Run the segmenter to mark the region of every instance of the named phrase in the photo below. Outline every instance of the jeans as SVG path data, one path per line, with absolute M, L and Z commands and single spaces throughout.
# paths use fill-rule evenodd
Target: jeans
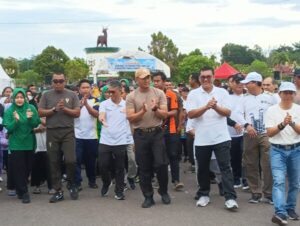
M 197 193 L 201 196 L 209 196 L 210 188 L 210 166 L 212 151 L 214 151 L 221 173 L 222 177 L 222 182 L 224 190 L 225 196 L 224 194 L 226 200 L 232 199 L 236 199 L 236 193 L 233 186 L 233 176 L 231 168 L 230 159 L 230 151 L 231 141 L 226 141 L 221 143 L 213 145 L 203 146 L 196 146 L 195 149 L 196 158 L 198 167 L 197 172 L 197 178 L 199 185 L 199 189 Z
M 274 205 L 276 215 L 277 214 L 282 214 L 286 215 L 289 208 L 295 210 L 296 205 L 297 201 L 297 196 L 299 188 L 300 168 L 300 147 L 290 150 L 286 150 L 277 148 L 271 145 L 270 160 L 273 179 L 273 187 L 272 194 Z M 286 192 L 285 190 L 286 186 L 285 181 L 286 183 L 286 174 L 288 181 L 288 192 L 286 202 L 285 197 Z
M 181 156 L 180 155 L 180 138 L 179 134 L 175 133 L 175 134 L 166 133 L 164 136 L 166 145 L 166 149 L 167 153 L 170 163 L 171 175 L 172 179 L 172 183 L 179 182 L 180 180 L 180 168 L 179 164 Z

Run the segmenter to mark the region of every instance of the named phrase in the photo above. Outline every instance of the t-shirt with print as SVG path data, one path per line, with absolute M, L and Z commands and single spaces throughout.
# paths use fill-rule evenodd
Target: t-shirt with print
M 52 89 L 48 91 L 43 94 L 39 104 L 39 107 L 45 109 L 51 109 L 56 106 L 58 102 L 62 99 L 64 100 L 64 106 L 71 109 L 79 108 L 80 107 L 80 103 L 77 95 L 73 92 L 69 90 L 65 89 L 63 91 L 59 92 L 56 91 Z M 74 119 L 73 117 L 68 115 L 62 111 L 59 111 L 49 117 L 47 117 L 46 123 L 46 127 L 49 128 L 63 128 L 74 127 Z
M 273 95 L 266 93 L 262 93 L 256 96 L 250 94 L 246 94 L 243 99 L 240 100 L 237 107 L 237 112 L 239 116 L 244 116 L 244 119 L 243 117 L 239 118 L 239 122 L 242 122 L 242 125 L 245 125 L 247 123 L 251 124 L 258 134 L 262 134 L 266 133 L 264 117 L 265 113 L 269 107 L 277 103 L 276 99 Z
M 159 107 L 160 106 L 167 106 L 167 100 L 164 92 L 163 91 L 153 87 L 152 88 L 151 86 L 147 92 L 141 92 L 139 88 L 138 88 L 129 94 L 126 99 L 126 108 L 129 109 L 134 109 L 136 113 L 140 111 L 143 107 L 144 102 L 148 107 L 148 109 L 141 120 L 137 122 L 132 123 L 132 125 L 134 129 L 139 128 L 147 128 L 154 127 L 162 125 L 162 119 L 161 119 L 154 114 L 156 113 L 152 111 L 149 106 L 151 106 L 151 100 L 153 99 L 157 101 Z
M 276 126 L 281 123 L 282 123 L 288 112 L 292 117 L 292 119 L 296 124 L 300 124 L 300 106 L 296 104 L 293 104 L 291 108 L 287 110 L 283 110 L 278 104 L 275 105 L 271 106 L 267 111 L 265 116 L 265 120 L 266 128 L 270 128 Z M 300 142 L 300 135 L 295 132 L 294 129 L 287 125 L 286 127 L 274 136 L 269 138 L 270 143 L 276 144 L 287 145 L 298 143 Z

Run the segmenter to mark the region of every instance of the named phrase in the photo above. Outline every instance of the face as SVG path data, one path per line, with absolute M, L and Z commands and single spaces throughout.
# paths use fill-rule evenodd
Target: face
M 12 92 L 13 92 L 11 88 L 6 88 L 3 94 L 4 97 L 11 97 L 12 96 Z
M 65 78 L 63 74 L 53 74 L 52 81 L 52 85 L 54 89 L 54 90 L 59 91 L 63 91 L 65 87 Z
M 34 94 L 36 94 L 37 93 L 36 86 L 32 86 L 28 89 Z
M 264 90 L 267 91 L 271 92 L 272 94 L 275 90 L 275 87 L 273 83 L 272 84 L 272 79 L 270 78 L 266 78 L 265 80 L 264 78 L 262 85 Z
M 126 100 L 127 92 L 126 94 L 125 88 L 126 87 L 122 86 L 121 91 L 121 95 L 122 99 Z
M 228 79 L 228 85 L 230 89 L 233 89 L 233 78 L 232 77 Z
M 182 98 L 186 99 L 187 97 L 189 92 L 185 91 L 181 91 L 181 94 Z
M 162 76 L 155 76 L 154 78 L 153 76 L 153 81 L 154 87 L 160 89 L 164 89 L 165 85 L 164 87 L 164 83 L 161 77 Z
M 256 82 L 252 81 L 246 84 L 245 85 L 247 89 L 250 94 L 255 94 L 255 93 L 257 86 Z
M 200 80 L 202 87 L 204 90 L 211 89 L 213 85 L 213 72 L 211 70 L 207 70 L 205 71 L 201 71 L 200 74 L 199 80 Z
M 144 78 L 136 78 L 136 81 L 138 85 L 141 89 L 146 89 L 150 87 L 150 75 L 149 75 Z
M 32 93 L 30 92 L 26 92 L 27 98 L 28 100 L 32 100 L 33 98 Z
M 24 97 L 22 93 L 18 93 L 15 98 L 15 104 L 18 106 L 22 106 L 23 105 L 25 101 Z
M 91 87 L 89 83 L 81 83 L 80 87 L 79 88 L 79 93 L 83 96 L 89 96 L 91 91 Z
M 112 101 L 118 101 L 121 97 L 121 89 L 117 87 L 109 87 L 107 91 L 107 92 L 110 97 Z
M 279 95 L 281 99 L 281 101 L 285 102 L 289 102 L 292 103 L 294 99 L 295 93 L 296 92 L 290 91 L 283 91 L 279 93 Z
M 238 81 L 232 81 L 231 84 L 231 88 L 233 92 L 237 94 L 241 94 L 243 93 L 243 89 L 244 85 Z
M 166 82 L 165 83 L 165 88 L 168 90 L 172 90 L 173 89 L 173 85 L 172 82 L 168 82 L 170 81 Z

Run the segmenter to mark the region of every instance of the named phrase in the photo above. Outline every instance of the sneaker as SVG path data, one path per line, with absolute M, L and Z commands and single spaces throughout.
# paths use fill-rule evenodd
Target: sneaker
M 110 185 L 107 186 L 103 184 L 101 191 L 101 196 L 104 197 L 108 195 L 109 191 L 109 189 Z
M 252 196 L 248 201 L 248 203 L 251 203 L 256 204 L 260 202 L 261 202 L 261 195 L 259 194 L 252 194 Z
M 0 182 L 3 182 L 3 179 L 0 175 Z
M 76 185 L 72 185 L 69 190 L 70 196 L 72 200 L 77 200 L 78 198 L 78 189 Z
M 48 192 L 49 195 L 54 195 L 56 193 L 55 189 L 51 188 L 53 189 L 49 189 Z
M 238 209 L 238 205 L 236 201 L 234 199 L 230 199 L 226 201 L 225 204 L 226 209 L 231 210 L 233 210 Z
M 129 185 L 131 189 L 131 190 L 135 190 L 136 187 L 135 184 L 134 178 L 127 178 Z
M 121 194 L 115 194 L 114 198 L 115 196 L 115 199 L 120 200 L 125 200 L 125 197 L 123 193 L 119 193 Z
M 263 202 L 267 203 L 271 205 L 275 204 L 273 202 L 272 196 L 266 196 L 268 197 L 264 197 Z
M 139 183 L 140 181 L 139 175 L 138 177 L 137 175 L 134 179 L 135 183 Z
M 153 197 L 153 196 L 149 197 L 145 197 L 145 199 L 143 203 L 142 204 L 142 208 L 149 208 L 153 205 L 155 205 L 155 203 Z
M 82 191 L 83 189 L 81 185 L 77 185 L 77 188 L 78 192 Z
M 197 202 L 196 205 L 198 207 L 203 207 L 207 206 L 210 202 L 210 198 L 207 196 L 201 196 Z
M 154 189 L 159 189 L 159 184 L 157 179 L 155 179 L 152 183 L 153 190 Z
M 33 194 L 41 194 L 41 190 L 38 186 L 33 190 Z
M 89 183 L 89 188 L 96 189 L 98 189 L 98 185 L 95 183 Z
M 288 209 L 287 212 L 288 216 L 290 220 L 299 220 L 299 216 L 295 211 L 294 209 Z
M 182 182 L 176 181 L 174 183 L 174 190 L 176 191 L 180 191 L 184 188 L 184 184 Z
M 271 220 L 272 222 L 277 224 L 281 226 L 286 225 L 288 224 L 287 217 L 285 215 L 281 214 L 277 214 L 273 215 L 273 216 Z
M 2 188 L 0 186 L 0 192 L 2 192 Z
M 64 196 L 62 191 L 58 191 L 50 198 L 49 202 L 52 203 L 56 203 L 56 202 L 64 200 Z
M 246 180 L 247 179 L 243 179 L 242 191 L 243 190 L 248 190 L 249 188 L 249 186 Z
M 30 197 L 28 192 L 27 192 L 23 194 L 22 199 L 22 203 L 27 204 L 31 202 Z
M 161 193 L 159 189 L 158 192 L 161 196 L 161 199 L 164 205 L 165 203 L 167 205 L 171 203 L 171 199 L 168 193 L 167 192 L 165 193 Z
M 235 179 L 234 182 L 234 188 L 236 189 L 242 187 L 241 180 L 239 179 Z
M 8 194 L 7 192 L 8 196 L 16 196 L 16 190 L 8 190 Z
M 128 188 L 127 183 L 124 183 L 124 187 L 123 190 L 124 192 L 128 190 Z

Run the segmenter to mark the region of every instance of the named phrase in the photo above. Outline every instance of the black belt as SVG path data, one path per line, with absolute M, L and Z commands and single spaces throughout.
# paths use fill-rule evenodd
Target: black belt
M 149 133 L 159 131 L 163 130 L 162 129 L 162 127 L 160 126 L 155 126 L 157 127 L 142 128 L 137 128 L 134 130 L 140 132 Z
M 272 147 L 273 146 L 280 149 L 288 150 L 292 150 L 300 146 L 300 142 L 297 143 L 289 145 L 272 144 L 271 142 Z

